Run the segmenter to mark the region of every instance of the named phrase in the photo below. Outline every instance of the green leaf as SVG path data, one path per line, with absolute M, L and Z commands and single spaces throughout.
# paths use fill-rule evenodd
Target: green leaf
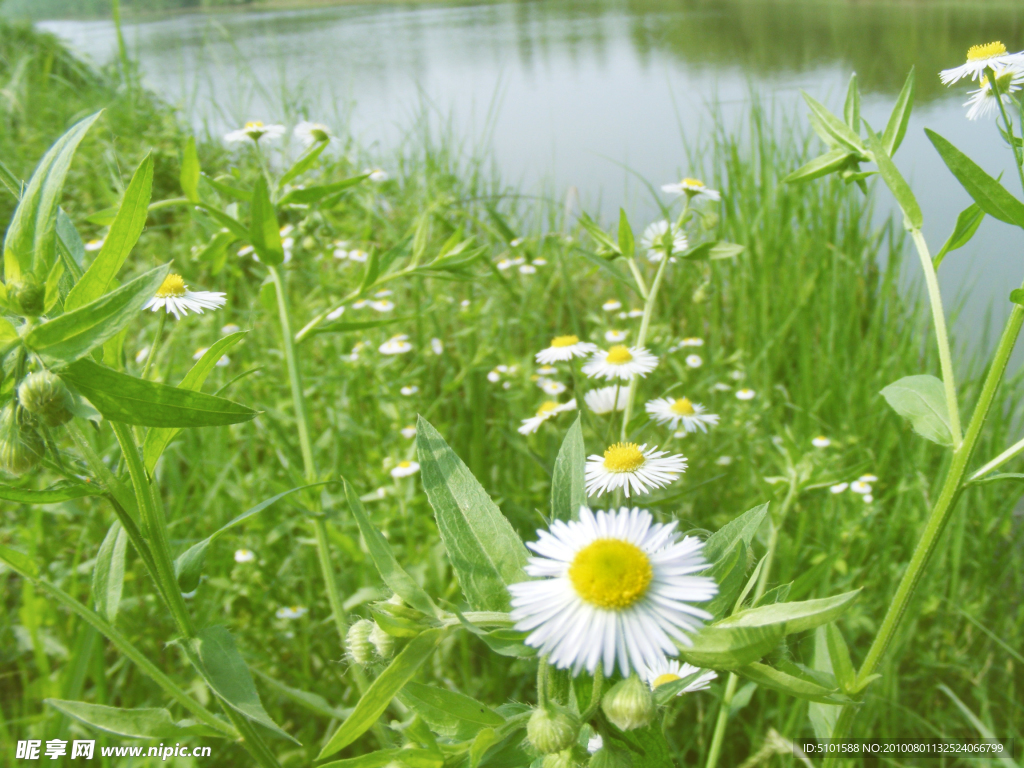
M 202 205 L 200 210 L 212 218 L 223 227 L 227 229 L 239 239 L 248 242 L 251 238 L 250 230 L 246 229 L 240 222 L 231 216 L 207 205 Z
M 189 660 L 213 692 L 229 707 L 245 717 L 296 744 L 300 743 L 277 725 L 264 710 L 250 673 L 235 644 L 234 640 L 226 628 L 222 626 L 209 626 L 199 631 L 195 637 L 185 640 L 181 644 Z
M 7 283 L 16 282 L 24 275 L 33 274 L 40 283 L 49 270 L 56 251 L 56 221 L 60 198 L 71 162 L 79 144 L 101 113 L 96 113 L 77 123 L 54 144 L 39 163 L 18 205 L 6 234 L 4 245 L 4 279 Z
M 11 322 L 2 316 L 0 316 L 0 345 L 6 346 L 7 343 L 15 341 L 19 339 L 18 331 Z
M 629 744 L 630 750 L 638 755 L 642 756 L 642 760 L 634 759 L 634 766 L 645 768 L 676 768 L 676 764 L 672 758 L 672 751 L 669 746 L 661 724 L 657 722 L 642 728 L 638 728 L 621 734 L 622 739 Z
M 841 708 L 836 705 L 813 702 L 808 705 L 808 716 L 816 737 L 820 739 L 831 739 Z M 829 653 L 826 631 L 826 627 L 817 627 L 814 634 L 814 654 L 813 669 L 821 673 L 829 675 L 833 675 L 833 668 Z
M 861 103 L 856 73 L 853 73 L 850 78 L 846 97 L 844 105 L 844 120 L 849 127 L 854 133 L 858 133 L 860 129 L 860 115 Z
M 58 375 L 88 400 L 108 420 L 149 427 L 189 427 L 222 426 L 252 420 L 259 413 L 247 407 L 222 398 L 135 378 L 98 364 L 88 358 L 84 358 L 58 371 Z
M 484 728 L 474 737 L 472 745 L 469 752 L 470 768 L 477 768 L 487 751 L 492 747 L 499 742 L 500 738 L 497 732 L 491 728 Z
M 430 629 L 412 639 L 391 663 L 363 694 L 350 717 L 340 726 L 317 756 L 319 760 L 336 753 L 356 740 L 371 727 L 385 711 L 393 698 L 409 681 L 438 645 L 445 634 L 442 629 Z
M 115 520 L 101 544 L 93 571 L 92 593 L 95 610 L 111 624 L 115 624 L 123 589 L 126 549 L 128 538 L 127 533 L 119 521 Z
M 366 544 L 368 552 L 383 580 L 391 589 L 409 605 L 427 615 L 438 615 L 438 610 L 431 598 L 399 564 L 387 540 L 370 520 L 357 494 L 350 484 L 342 477 L 346 499 Z
M 146 224 L 152 188 L 154 160 L 151 154 L 147 154 L 133 176 L 112 224 L 95 259 L 83 276 L 70 291 L 65 302 L 65 313 L 84 306 L 98 299 L 107 292 L 139 238 Z
M 800 91 L 812 114 L 812 125 L 826 143 L 836 148 L 841 147 L 863 156 L 864 150 L 859 135 L 847 125 L 833 114 L 823 105 L 805 92 Z
M 829 656 L 833 669 L 834 674 L 842 690 L 848 693 L 855 692 L 856 680 L 856 671 L 853 666 L 847 645 L 837 625 L 833 622 L 825 626 L 826 637 Z
M 552 518 L 567 521 L 578 517 L 580 508 L 586 504 L 587 498 L 585 487 L 585 471 L 586 455 L 581 424 L 581 414 L 579 414 L 567 432 L 555 461 L 552 478 L 551 493 L 551 508 Z
M 155 708 L 126 709 L 89 703 L 48 698 L 43 701 L 55 709 L 77 721 L 101 731 L 128 738 L 163 739 L 173 740 L 187 735 L 207 738 L 224 738 L 225 734 L 191 720 L 175 722 L 167 709 Z
M 1001 221 L 1018 226 L 1024 227 L 1024 204 L 1011 194 L 995 179 L 943 137 L 928 129 L 924 130 L 949 169 L 983 211 Z
M 43 490 L 38 490 L 0 485 L 0 500 L 16 502 L 27 504 L 47 504 L 58 503 L 81 498 L 104 495 L 104 490 L 92 484 L 80 482 L 61 481 Z
M 330 184 L 313 186 L 293 189 L 287 193 L 281 201 L 281 205 L 300 204 L 311 204 L 360 184 L 364 180 L 368 178 L 369 174 L 361 175 Z
M 849 702 L 849 698 L 838 693 L 838 689 L 825 687 L 811 680 L 789 674 L 773 667 L 758 663 L 755 663 L 735 669 L 736 673 L 762 687 L 782 692 L 798 698 L 820 703 L 839 704 Z
M 133 319 L 142 308 L 156 293 L 168 273 L 168 266 L 164 265 L 148 272 L 117 289 L 79 308 L 39 325 L 25 336 L 25 345 L 36 353 L 45 361 L 52 364 L 70 363 L 81 358 L 113 337 Z
M 31 557 L 16 550 L 0 545 L 0 559 L 15 571 L 24 577 L 29 578 L 35 578 L 38 574 L 38 567 Z
M 703 549 L 704 555 L 710 563 L 716 563 L 733 546 L 734 542 L 741 540 L 749 547 L 752 543 L 753 539 L 768 513 L 770 504 L 765 503 L 750 510 L 731 521 L 714 533 L 705 541 Z
M 634 236 L 624 209 L 620 208 L 620 214 L 618 236 L 618 244 L 620 253 L 626 258 L 633 258 L 635 251 L 635 243 Z
M 84 244 L 76 228 L 63 209 L 58 208 L 57 217 L 57 231 L 58 243 L 64 253 L 62 257 L 68 262 L 64 265 L 70 274 L 80 275 L 85 256 Z
M 781 625 L 786 635 L 807 630 L 831 622 L 849 608 L 861 591 L 858 589 L 830 597 L 797 602 L 779 603 L 744 610 L 713 625 L 717 629 L 744 627 L 764 627 Z
M 339 709 L 333 706 L 324 698 L 317 694 L 288 686 L 273 678 L 257 669 L 252 669 L 258 678 L 276 692 L 311 711 L 328 718 L 334 718 L 340 720 L 347 718 L 351 713 L 352 709 Z
M 242 202 L 251 203 L 254 195 L 251 191 L 237 187 L 219 179 L 203 174 L 202 177 L 203 181 L 223 196 Z M 231 178 L 229 175 L 223 178 Z
M 874 159 L 882 178 L 896 199 L 906 218 L 907 223 L 911 229 L 920 230 L 923 224 L 923 214 L 909 185 L 898 170 L 884 147 L 880 138 L 865 124 L 869 137 L 869 145 L 874 155 Z
M 695 682 L 701 675 L 705 674 L 705 670 L 699 670 L 691 674 L 676 680 L 658 685 L 653 692 L 656 705 L 662 706 L 666 704 L 677 695 L 685 691 L 686 687 Z
M 717 619 L 729 614 L 732 610 L 747 581 L 746 575 L 748 547 L 742 539 L 735 540 L 729 550 L 712 565 L 703 575 L 713 577 L 719 588 L 718 594 L 703 607 Z
M 190 202 L 199 203 L 200 199 L 198 188 L 201 170 L 194 136 L 190 136 L 186 142 L 183 153 L 179 179 L 181 187 L 186 197 Z
M 508 585 L 525 579 L 523 571 L 528 555 L 525 547 L 510 524 L 466 466 L 452 450 L 433 426 L 421 416 L 417 425 L 417 445 L 423 488 L 434 511 L 442 541 L 466 598 L 475 610 L 505 610 L 509 603 Z
M 183 379 L 177 388 L 183 390 L 198 392 L 222 356 L 231 348 L 247 335 L 248 331 L 238 331 L 219 340 L 205 352 Z M 145 464 L 148 472 L 152 473 L 162 453 L 181 429 L 175 428 L 154 428 L 147 433 L 143 450 Z
M 897 99 L 882 137 L 882 144 L 886 152 L 890 157 L 894 156 L 904 137 L 907 129 L 913 106 L 915 87 L 915 71 L 912 67 Z
M 298 159 L 294 165 L 282 176 L 278 183 L 278 188 L 280 189 L 312 168 L 318 159 L 330 143 L 325 141 L 317 143 Z
M 261 175 L 257 180 L 253 193 L 251 209 L 251 219 L 250 240 L 261 261 L 269 266 L 278 266 L 284 261 L 283 245 L 280 235 L 280 228 L 273 205 L 270 199 L 266 180 Z
M 441 768 L 445 763 L 442 753 L 416 748 L 382 750 L 361 756 L 322 764 L 317 768 L 382 768 L 392 765 L 401 765 L 410 768 Z
M 630 289 L 637 296 L 641 295 L 639 289 L 630 277 L 617 266 L 609 260 L 583 249 L 578 249 L 577 252 L 584 258 L 603 270 L 607 272 L 621 284 Z
M 948 686 L 940 683 L 937 688 L 945 694 L 954 704 L 965 718 L 975 729 L 983 739 L 993 740 L 997 738 L 991 728 L 987 725 L 968 707 L 964 704 Z M 1012 754 L 1003 753 L 997 758 L 1005 768 L 1018 768 L 1017 762 L 1013 760 Z
M 914 430 L 923 437 L 941 445 L 951 447 L 953 443 L 944 385 L 940 379 L 930 375 L 915 375 L 902 378 L 881 390 L 881 394 L 895 411 L 901 416 L 909 420 Z
M 461 740 L 471 738 L 483 727 L 499 727 L 505 723 L 505 718 L 471 697 L 432 686 L 409 682 L 404 687 L 401 694 L 402 701 L 421 716 L 430 725 L 432 730 L 440 735 Z
M 617 257 L 623 255 L 617 242 L 611 239 L 586 213 L 582 213 L 579 218 L 580 223 L 591 236 L 597 244 L 599 253 L 603 256 Z
M 804 182 L 828 175 L 846 167 L 857 155 L 845 149 L 835 149 L 815 158 L 791 173 L 783 179 L 784 183 L 793 183 Z
M 985 213 L 976 203 L 972 203 L 969 207 L 963 210 L 958 216 L 954 230 L 940 250 L 933 259 L 934 269 L 938 268 L 947 254 L 964 246 L 970 241 L 983 221 Z

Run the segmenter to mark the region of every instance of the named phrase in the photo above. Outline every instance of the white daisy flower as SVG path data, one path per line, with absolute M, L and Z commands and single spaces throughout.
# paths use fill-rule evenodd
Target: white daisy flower
M 872 488 L 870 484 L 860 480 L 850 482 L 849 489 L 851 492 L 863 495 L 869 494 L 872 492 Z
M 361 299 L 356 301 L 352 304 L 352 308 L 356 310 L 364 308 L 368 305 L 369 301 L 365 299 Z
M 942 71 L 940 75 L 941 82 L 948 85 L 956 82 L 965 77 L 975 80 L 979 79 L 984 73 L 985 69 L 990 67 L 997 71 L 1001 70 L 1007 67 L 1024 66 L 1024 54 L 1009 54 L 1004 44 L 997 41 L 986 44 L 973 46 L 967 51 L 966 63 L 958 67 Z
M 618 311 L 622 306 L 621 302 L 617 300 L 612 299 L 608 300 L 602 304 L 602 309 L 607 312 Z
M 460 302 L 460 306 L 462 310 L 467 310 L 470 308 L 471 304 L 470 300 L 467 299 Z
M 538 386 L 547 394 L 553 396 L 559 395 L 565 392 L 567 388 L 564 384 L 558 382 L 545 379 L 540 379 L 538 382 Z
M 602 415 L 616 411 L 624 411 L 628 397 L 628 386 L 612 386 L 588 390 L 584 397 L 587 405 L 594 414 Z
M 547 260 L 541 257 L 533 258 L 532 264 L 535 266 L 543 266 L 547 264 Z
M 690 676 L 703 671 L 699 668 L 687 663 L 681 663 L 677 660 L 671 660 L 663 657 L 641 671 L 641 677 L 647 681 L 652 691 L 661 686 Z M 675 695 L 677 696 L 707 689 L 712 681 L 717 678 L 717 673 L 712 670 L 707 670 Z
M 353 249 L 348 252 L 348 259 L 360 263 L 364 263 L 369 259 L 369 255 L 366 251 L 359 249 Z
M 205 309 L 215 310 L 225 305 L 226 300 L 224 292 L 196 291 L 190 291 L 180 275 L 170 273 L 164 280 L 153 298 L 146 303 L 143 308 L 155 311 L 163 309 L 177 319 L 191 311 L 202 315 Z
M 326 319 L 330 321 L 336 320 L 341 317 L 345 310 L 345 306 L 340 306 L 330 312 L 326 315 Z
M 657 663 L 667 654 L 678 654 L 676 643 L 691 644 L 688 634 L 696 632 L 711 615 L 692 604 L 707 601 L 719 591 L 713 579 L 695 575 L 707 567 L 700 540 L 694 537 L 677 538 L 676 523 L 654 524 L 650 513 L 636 508 L 594 513 L 582 506 L 579 521 L 554 521 L 549 531 L 538 531 L 538 541 L 526 545 L 540 556 L 531 557 L 525 571 L 536 580 L 510 585 L 513 618 L 517 630 L 530 633 L 525 641 L 558 668 L 592 672 L 602 663 L 605 675 L 612 675 L 616 667 L 623 676 Z
M 627 499 L 631 493 L 649 493 L 651 489 L 664 487 L 677 479 L 687 468 L 686 458 L 680 454 L 668 455 L 668 451 L 657 451 L 657 445 L 648 450 L 646 444 L 624 443 L 620 442 L 608 447 L 602 455 L 592 455 L 588 457 L 585 476 L 587 495 L 600 495 L 623 487 Z
M 225 141 L 233 143 L 242 142 L 249 140 L 256 142 L 264 139 L 268 141 L 276 140 L 285 134 L 286 130 L 285 126 L 277 124 L 266 125 L 260 121 L 250 121 L 245 124 L 243 128 L 227 133 L 224 137 Z
M 387 181 L 390 177 L 387 172 L 379 168 L 375 168 L 367 171 L 369 180 L 373 182 L 379 183 Z
M 412 461 L 401 461 L 392 469 L 390 473 L 393 478 L 398 479 L 410 476 L 419 471 L 420 466 L 418 462 Z
M 239 325 L 233 323 L 229 323 L 221 327 L 221 333 L 226 335 L 230 335 L 239 332 L 241 329 Z
M 745 373 L 741 370 L 735 370 L 729 373 L 731 379 L 736 381 L 740 381 L 745 377 Z
M 524 238 L 520 237 L 516 237 L 509 242 L 510 247 L 516 248 L 524 243 Z
M 509 269 L 514 266 L 511 260 L 507 258 L 502 258 L 496 263 L 497 268 L 501 271 L 505 271 Z
M 862 499 L 864 503 L 868 504 L 873 502 L 873 495 L 869 493 L 867 494 L 862 495 Z
M 728 455 L 722 455 L 716 459 L 715 463 L 719 466 L 730 466 L 734 461 L 732 457 Z
M 571 360 L 576 357 L 584 357 L 595 352 L 598 348 L 595 344 L 588 342 L 581 342 L 576 335 L 564 335 L 553 338 L 549 347 L 537 353 L 535 358 L 538 363 L 549 364 Z
M 534 416 L 522 421 L 522 426 L 518 428 L 518 432 L 525 435 L 535 433 L 540 427 L 542 423 L 554 417 L 559 413 L 570 410 L 575 410 L 577 406 L 575 398 L 563 404 L 551 401 L 548 401 L 542 404 Z
M 92 252 L 97 251 L 101 249 L 106 239 L 92 239 L 84 244 L 84 249 L 88 252 Z
M 335 248 L 333 251 L 333 258 L 340 260 L 344 260 L 348 259 L 349 253 L 347 249 L 343 248 Z
M 135 362 L 138 364 L 142 364 L 150 354 L 151 348 L 147 346 L 140 349 L 137 353 L 135 357 Z
M 383 313 L 393 311 L 395 304 L 389 300 L 376 300 L 369 302 L 368 306 L 378 312 Z
M 333 138 L 333 134 L 327 126 L 321 123 L 306 121 L 302 121 L 294 128 L 294 134 L 297 139 L 309 147 L 322 142 L 328 142 Z
M 831 441 L 828 437 L 820 435 L 812 439 L 812 445 L 817 448 L 822 449 L 829 447 L 831 445 Z
M 252 255 L 258 262 L 258 259 L 255 255 L 255 248 L 251 245 L 246 245 L 239 249 L 237 253 L 238 257 L 244 257 Z
M 400 431 L 400 433 L 403 437 L 407 439 L 411 439 L 415 437 L 417 433 L 416 427 L 410 425 L 410 426 L 403 427 Z
M 610 343 L 616 343 L 625 341 L 629 332 L 620 330 L 608 330 L 605 334 L 605 340 Z
M 417 385 L 407 385 L 409 386 L 404 386 L 400 389 L 400 393 L 404 396 L 411 396 L 419 392 L 419 389 Z
M 300 618 L 308 613 L 308 608 L 301 606 L 280 607 L 275 614 L 278 619 L 292 620 Z
M 700 368 L 703 364 L 703 360 L 700 356 L 695 354 L 691 354 L 686 357 L 685 360 L 686 365 L 691 368 Z
M 866 474 L 859 477 L 857 481 L 870 484 L 877 482 L 879 478 L 872 474 Z
M 756 395 L 756 393 L 753 389 L 745 388 L 736 391 L 736 398 L 743 401 L 748 401 L 753 399 Z
M 491 370 L 487 375 L 487 379 L 492 383 L 496 383 L 500 381 L 501 374 L 495 370 Z
M 588 753 L 593 754 L 603 748 L 603 739 L 600 734 L 596 734 L 588 739 L 587 749 Z
M 600 350 L 595 353 L 591 360 L 582 366 L 582 372 L 589 377 L 595 377 L 607 379 L 618 379 L 628 381 L 638 375 L 644 377 L 658 366 L 658 358 L 645 348 L 639 347 L 630 348 L 623 345 L 617 345 L 611 347 L 607 352 Z
M 840 482 L 842 483 L 835 484 L 829 487 L 830 493 L 838 495 L 846 491 L 850 484 L 846 482 Z
M 698 337 L 688 337 L 683 339 L 679 343 L 678 347 L 702 347 L 705 343 L 703 339 Z
M 436 338 L 432 338 L 430 344 L 432 353 L 436 355 L 441 355 L 444 350 L 443 344 L 440 339 L 435 337 Z
M 234 556 L 235 563 L 248 563 L 254 561 L 256 558 L 255 553 L 250 550 L 242 548 L 235 551 Z
M 374 299 L 382 299 L 390 297 L 394 294 L 393 290 L 389 289 L 384 289 L 376 292 L 374 295 Z
M 633 319 L 644 317 L 643 316 L 644 313 L 642 309 L 636 308 L 626 313 L 626 317 Z
M 999 111 L 997 99 L 987 76 L 982 76 L 979 89 L 968 92 L 971 97 L 962 105 L 969 108 L 966 115 L 969 120 L 973 120 L 998 115 Z M 1009 94 L 1019 91 L 1024 82 L 1024 65 L 1019 69 L 1009 68 L 996 71 L 996 83 L 1004 106 L 1012 107 L 1015 103 L 1013 98 Z
M 413 349 L 412 345 L 407 341 L 408 337 L 403 334 L 393 337 L 382 344 L 378 349 L 381 354 L 388 355 L 395 355 L 408 353 Z
M 720 193 L 707 187 L 702 180 L 692 178 L 685 178 L 677 183 L 663 185 L 661 189 L 665 192 L 680 195 L 685 194 L 689 197 L 703 197 L 713 201 L 717 201 L 721 199 Z
M 555 374 L 559 371 L 555 366 L 547 365 L 537 368 L 537 373 L 543 376 Z M 500 365 L 495 368 L 500 372 L 505 373 L 509 372 L 508 366 Z
M 718 426 L 719 416 L 714 414 L 706 413 L 706 407 L 698 403 L 694 403 L 685 398 L 659 398 L 648 402 L 644 408 L 659 424 L 668 425 L 674 430 L 681 425 L 684 433 L 691 433 L 699 431 L 706 433 L 709 427 Z
M 670 229 L 672 230 L 671 256 L 684 252 L 688 246 L 688 240 L 684 231 L 680 229 L 675 229 L 666 219 L 651 224 L 645 229 L 640 242 L 641 248 L 646 251 L 647 259 L 653 263 L 659 263 L 665 254 L 665 238 Z
M 519 272 L 524 275 L 535 274 L 537 270 L 535 266 L 531 264 L 524 264 L 519 267 Z
M 728 392 L 732 390 L 731 386 L 723 382 L 717 382 L 711 387 L 712 391 L 721 392 Z

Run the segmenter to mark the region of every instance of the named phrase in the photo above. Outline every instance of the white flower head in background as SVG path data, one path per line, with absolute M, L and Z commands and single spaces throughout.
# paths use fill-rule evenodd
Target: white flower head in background
M 354 249 L 349 251 L 348 252 L 348 259 L 360 263 L 364 263 L 369 259 L 369 255 L 366 251 L 359 249 Z
M 84 249 L 88 252 L 92 252 L 97 251 L 101 249 L 105 241 L 104 239 L 92 239 L 84 244 Z
M 721 455 L 716 459 L 715 464 L 723 467 L 730 466 L 734 460 L 732 456 L 726 455 Z
M 542 378 L 537 381 L 538 385 L 545 394 L 552 396 L 558 396 L 566 391 L 567 387 L 562 383 Z
M 239 332 L 241 329 L 239 325 L 233 323 L 229 323 L 222 326 L 221 331 L 222 334 L 229 335 Z
M 535 433 L 545 421 L 555 417 L 562 412 L 576 409 L 577 405 L 576 400 L 574 399 L 562 404 L 552 401 L 548 401 L 542 404 L 534 416 L 522 421 L 522 426 L 518 427 L 518 432 L 525 435 Z
M 651 224 L 645 229 L 640 242 L 640 246 L 646 253 L 647 259 L 653 263 L 659 263 L 665 254 L 665 239 L 671 228 L 671 256 L 684 252 L 688 246 L 688 240 L 685 233 L 680 229 L 676 229 L 665 219 Z
M 373 182 L 380 183 L 387 181 L 390 177 L 387 172 L 379 168 L 373 168 L 364 172 L 368 175 L 369 180 Z
M 296 138 L 309 148 L 320 143 L 328 142 L 334 137 L 331 131 L 325 124 L 309 121 L 302 121 L 294 128 L 294 134 Z
M 378 312 L 385 313 L 393 311 L 395 307 L 394 302 L 386 299 L 381 300 L 376 300 L 368 302 L 368 306 Z
M 717 426 L 719 419 L 718 415 L 706 413 L 707 408 L 699 403 L 695 403 L 685 398 L 659 398 L 648 402 L 644 408 L 659 424 L 668 425 L 674 430 L 681 425 L 683 430 L 688 433 L 699 431 L 706 433 L 709 427 Z
M 657 524 L 646 510 L 623 508 L 618 511 L 596 512 L 582 506 L 578 521 L 555 521 L 548 531 L 538 531 L 538 541 L 526 544 L 537 556 L 530 558 L 525 570 L 535 580 L 509 585 L 516 630 L 529 633 L 525 641 L 558 668 L 593 673 L 601 663 L 606 676 L 617 668 L 623 676 L 656 665 L 667 655 L 679 653 L 675 644 L 692 645 L 688 634 L 696 632 L 711 615 L 694 604 L 712 599 L 719 590 L 712 578 L 694 575 L 707 568 L 700 540 L 694 537 L 679 538 L 675 523 Z
M 608 330 L 605 334 L 605 340 L 610 343 L 617 343 L 625 341 L 629 331 L 615 330 Z
M 687 366 L 694 369 L 699 368 L 703 365 L 703 360 L 700 356 L 695 354 L 691 354 L 685 358 L 685 362 Z
M 533 264 L 524 264 L 519 267 L 519 272 L 524 275 L 535 274 L 537 270 Z
M 858 480 L 859 482 L 871 484 L 877 482 L 879 478 L 875 475 L 871 474 L 866 474 L 859 477 Z
M 333 310 L 326 315 L 326 319 L 330 321 L 336 320 L 341 317 L 345 310 L 345 307 L 342 305 Z
M 816 448 L 823 449 L 829 447 L 831 444 L 831 439 L 825 436 L 820 435 L 812 439 L 812 445 Z
M 444 352 L 444 347 L 442 342 L 439 338 L 433 337 L 430 343 L 432 353 L 436 355 L 440 355 Z
M 235 562 L 241 564 L 253 562 L 256 558 L 255 553 L 248 549 L 242 549 L 235 550 L 234 557 Z
M 419 389 L 417 385 L 408 385 L 404 386 L 400 389 L 400 393 L 404 396 L 408 397 L 418 393 Z
M 623 411 L 626 405 L 629 390 L 628 386 L 618 386 L 612 385 L 587 391 L 584 397 L 586 403 L 593 413 L 600 415 L 608 414 L 614 411 Z
M 415 437 L 417 433 L 416 427 L 410 425 L 405 427 L 400 430 L 400 434 L 407 439 L 411 439 Z
M 303 617 L 308 613 L 308 608 L 301 606 L 280 607 L 275 614 L 278 619 L 293 620 Z
M 617 311 L 617 310 L 621 309 L 622 305 L 620 301 L 613 299 L 605 301 L 602 305 L 602 309 L 607 312 Z
M 600 734 L 596 734 L 588 739 L 587 749 L 588 753 L 593 754 L 603 748 L 603 738 Z
M 281 138 L 286 132 L 285 126 L 277 124 L 267 125 L 260 121 L 249 121 L 241 128 L 227 133 L 224 137 L 225 141 L 233 143 L 242 142 L 249 140 L 256 142 L 263 140 L 272 141 Z
M 676 695 L 680 696 L 684 694 L 708 689 L 710 682 L 717 678 L 717 672 L 710 670 L 703 670 L 695 666 L 666 658 L 662 658 L 641 671 L 641 675 L 649 685 L 652 691 L 663 685 L 681 680 L 697 673 L 702 673 L 690 683 L 683 687 Z
M 678 345 L 680 347 L 701 347 L 705 345 L 704 339 L 697 337 L 688 337 L 681 340 Z
M 743 388 L 735 392 L 736 398 L 742 401 L 748 401 L 753 399 L 756 395 L 755 390 L 747 388 Z
M 410 476 L 419 471 L 420 467 L 419 463 L 412 461 L 401 461 L 392 469 L 390 473 L 393 478 L 398 479 Z
M 225 293 L 205 291 L 190 291 L 180 275 L 170 273 L 164 280 L 154 296 L 143 308 L 155 311 L 163 309 L 168 313 L 173 315 L 177 319 L 191 311 L 201 315 L 207 309 L 215 310 L 223 306 L 226 302 Z
M 623 345 L 614 345 L 608 351 L 598 350 L 588 362 L 582 366 L 582 372 L 589 377 L 603 378 L 607 380 L 616 379 L 627 381 L 638 375 L 644 377 L 658 366 L 658 358 L 645 348 L 639 347 L 627 347 Z
M 135 357 L 135 362 L 138 364 L 142 364 L 146 359 L 149 355 L 151 349 L 149 346 L 145 346 L 138 351 Z
M 388 355 L 396 355 L 408 353 L 413 349 L 412 344 L 408 342 L 408 336 L 404 334 L 399 334 L 381 344 L 378 350 L 381 354 Z
M 700 197 L 710 200 L 717 201 L 721 199 L 721 195 L 718 191 L 708 188 L 702 180 L 687 177 L 677 183 L 667 184 L 662 186 L 662 191 L 673 194 L 680 195 L 684 194 L 691 198 Z
M 969 120 L 991 117 L 999 114 L 999 104 L 989 78 L 986 74 L 981 79 L 980 86 L 977 90 L 969 91 L 970 98 L 962 106 L 969 107 L 966 116 Z M 1003 103 L 1004 107 L 1012 107 L 1015 103 L 1013 98 L 1010 94 L 1019 91 L 1024 82 L 1024 66 L 1017 68 L 1007 68 L 1000 70 L 996 70 L 996 85 Z
M 861 480 L 857 480 L 850 483 L 849 487 L 849 491 L 862 495 L 872 494 L 872 488 L 870 484 Z
M 1003 43 L 997 41 L 989 43 L 970 47 L 967 53 L 965 65 L 945 70 L 940 73 L 941 83 L 948 85 L 954 83 L 965 77 L 975 80 L 980 79 L 986 69 L 990 67 L 997 72 L 1008 67 L 1024 67 L 1024 53 L 1009 54 Z
M 835 484 L 829 487 L 830 493 L 837 495 L 847 490 L 850 484 L 846 482 L 840 482 L 842 483 Z
M 668 451 L 657 451 L 657 445 L 648 450 L 646 444 L 640 445 L 629 442 L 620 442 L 608 447 L 602 455 L 592 455 L 588 457 L 585 470 L 586 490 L 589 495 L 599 495 L 622 488 L 627 498 L 633 493 L 642 494 L 650 493 L 651 489 L 664 487 L 675 481 L 687 469 L 687 460 L 680 454 L 668 455 Z
M 599 348 L 594 344 L 589 342 L 581 342 L 576 335 L 563 335 L 553 338 L 549 346 L 535 355 L 536 362 L 543 364 L 552 364 L 556 362 L 563 362 L 571 360 L 576 357 L 583 357 L 594 352 Z

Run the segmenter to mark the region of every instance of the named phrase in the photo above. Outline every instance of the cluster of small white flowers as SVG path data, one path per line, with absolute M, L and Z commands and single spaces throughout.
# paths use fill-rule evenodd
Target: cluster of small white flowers
M 1011 107 L 1014 103 L 1010 94 L 1019 91 L 1024 84 L 1024 52 L 1009 53 L 1004 45 L 999 41 L 971 47 L 968 51 L 965 64 L 940 72 L 940 80 L 947 85 L 952 85 L 965 78 L 978 81 L 980 87 L 968 92 L 970 97 L 964 106 L 968 107 L 967 118 L 971 120 L 999 115 L 1001 101 L 1004 107 Z
M 878 477 L 872 474 L 865 474 L 853 481 L 849 482 L 840 482 L 829 487 L 829 491 L 834 495 L 842 494 L 847 491 L 860 495 L 864 503 L 870 503 L 874 501 L 873 492 L 873 484 L 878 481 Z
M 261 121 L 249 121 L 241 128 L 231 131 L 224 135 L 225 142 L 234 143 L 250 141 L 257 143 L 261 141 L 270 142 L 281 138 L 287 133 L 287 129 L 284 125 L 276 124 L 265 124 Z M 329 127 L 321 123 L 307 121 L 302 121 L 294 127 L 293 134 L 306 148 L 333 140 L 333 134 Z

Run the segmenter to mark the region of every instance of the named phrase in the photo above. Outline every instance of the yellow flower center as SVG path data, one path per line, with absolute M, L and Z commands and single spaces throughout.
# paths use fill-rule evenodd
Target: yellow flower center
M 967 61 L 977 61 L 986 59 L 1008 53 L 1005 45 L 997 41 L 986 44 L 973 46 L 968 50 L 967 57 Z
M 167 298 L 172 297 L 178 298 L 186 296 L 186 286 L 181 276 L 177 274 L 169 274 L 165 279 L 156 293 L 156 298 Z
M 559 403 L 551 401 L 547 401 L 541 405 L 536 414 L 538 416 L 542 416 L 549 413 L 553 412 L 557 410 Z
M 702 188 L 706 185 L 700 180 L 692 178 L 684 178 L 681 183 L 684 186 Z
M 555 348 L 572 346 L 578 343 L 579 341 L 578 337 L 574 335 L 564 335 L 553 338 L 551 343 L 551 347 Z
M 247 121 L 244 127 L 244 130 L 262 129 L 265 124 L 261 121 Z
M 694 414 L 695 410 L 692 403 L 689 399 L 684 397 L 680 399 L 676 399 L 670 409 L 677 414 L 689 416 Z
M 577 553 L 568 571 L 570 580 L 578 595 L 587 602 L 605 609 L 626 609 L 644 596 L 653 576 L 653 570 L 649 559 L 643 551 L 632 543 L 616 539 L 597 539 Z
M 405 469 L 407 469 L 411 467 L 411 462 L 409 461 L 402 461 L 398 463 L 398 468 Z
M 636 443 L 619 443 L 609 446 L 604 453 L 604 467 L 608 470 L 614 472 L 634 472 L 645 464 L 645 459 L 642 452 Z
M 610 349 L 606 357 L 606 362 L 611 364 L 618 365 L 626 363 L 632 360 L 633 356 L 627 347 L 623 345 L 616 345 Z
M 664 673 L 653 680 L 652 685 L 655 688 L 668 683 L 674 682 L 681 679 L 679 676 L 671 673 Z

